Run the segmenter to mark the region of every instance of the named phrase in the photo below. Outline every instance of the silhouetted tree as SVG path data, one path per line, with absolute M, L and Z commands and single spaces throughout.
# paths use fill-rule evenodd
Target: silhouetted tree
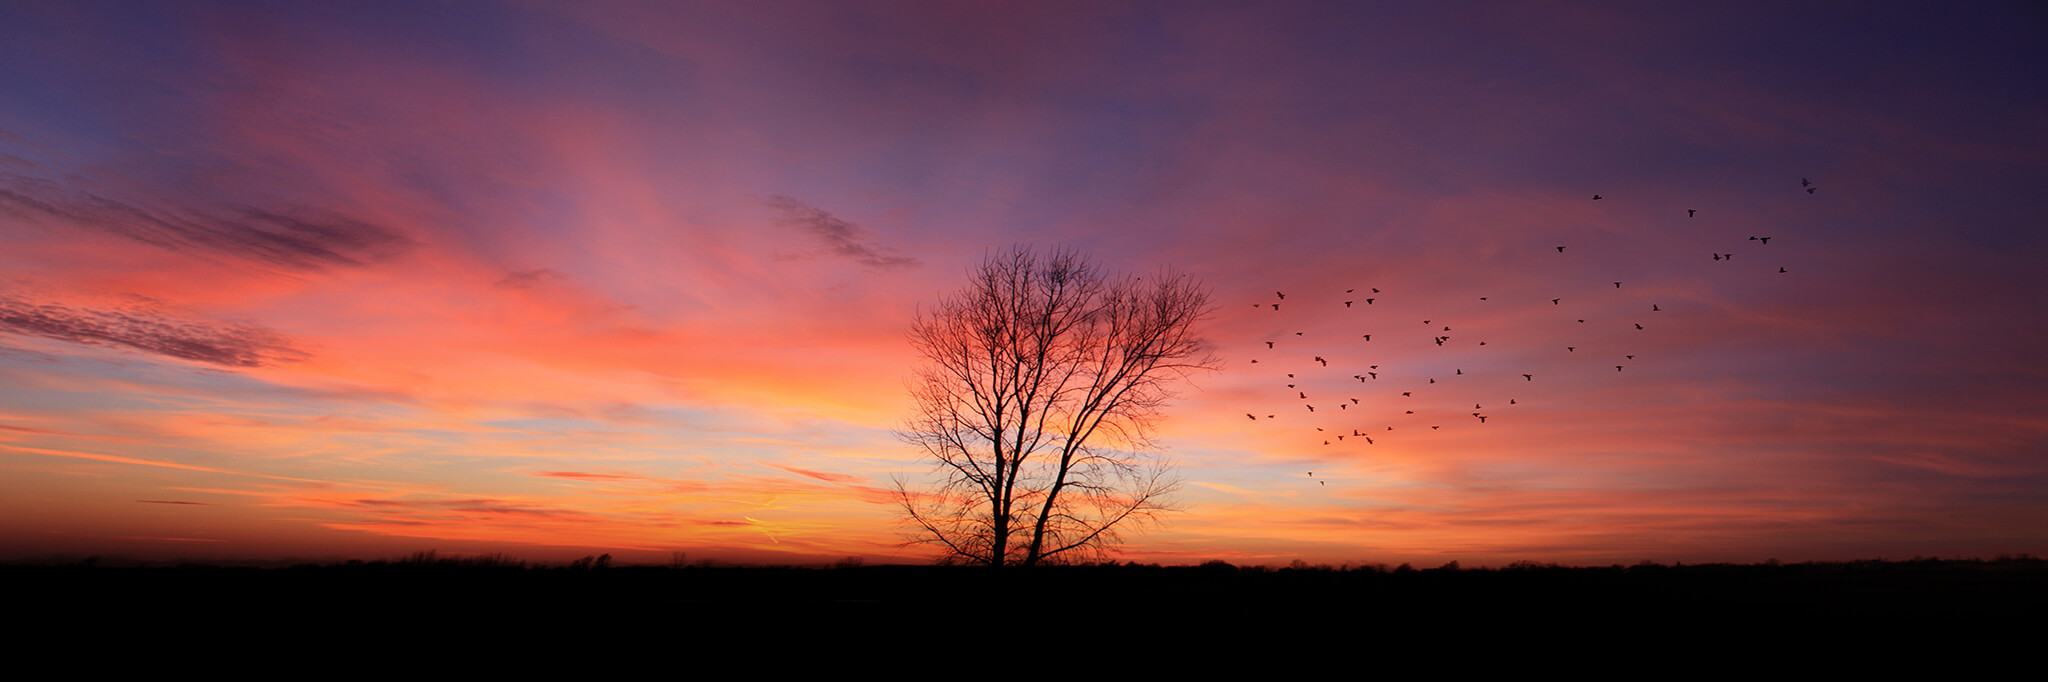
M 965 288 L 917 317 L 909 337 L 926 361 L 911 383 L 918 410 L 898 436 L 934 460 L 937 475 L 920 486 L 898 479 L 898 496 L 915 541 L 938 546 L 945 561 L 993 565 L 1055 563 L 1101 555 L 1119 541 L 1117 530 L 1174 508 L 1169 498 L 1180 482 L 1156 454 L 1148 432 L 1179 381 L 1194 370 L 1213 369 L 1216 361 L 1193 328 L 1210 310 L 1208 294 L 1195 279 L 1171 272 L 1150 279 L 1113 276 L 1070 248 L 1043 252 L 1015 247 L 984 259 Z

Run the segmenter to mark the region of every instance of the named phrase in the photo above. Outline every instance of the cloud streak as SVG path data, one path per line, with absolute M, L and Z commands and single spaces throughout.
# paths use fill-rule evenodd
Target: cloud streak
M 229 367 L 253 368 L 301 359 L 306 356 L 275 333 L 259 327 L 195 320 L 181 320 L 147 310 L 118 311 L 85 309 L 53 304 L 39 304 L 0 295 L 0 331 L 87 345 L 115 346 L 173 358 Z
M 761 203 L 777 212 L 776 221 L 779 225 L 796 228 L 810 233 L 834 255 L 852 260 L 870 268 L 885 270 L 905 269 L 920 266 L 921 262 L 916 258 L 897 254 L 894 249 L 863 239 L 863 228 L 823 210 L 786 196 L 775 195 Z
M 153 206 L 143 202 L 112 198 L 89 192 L 68 192 L 48 180 L 15 174 L 0 174 L 0 212 L 22 217 L 51 218 L 173 251 L 200 251 L 297 270 L 361 266 L 399 254 L 415 244 L 412 240 L 393 229 L 321 210 L 297 209 L 280 211 L 248 206 L 212 211 L 166 206 Z

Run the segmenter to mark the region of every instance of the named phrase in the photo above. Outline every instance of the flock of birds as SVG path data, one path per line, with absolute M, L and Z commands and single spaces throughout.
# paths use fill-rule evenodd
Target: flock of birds
M 1293 340 L 1263 340 L 1267 367 L 1285 364 L 1290 359 L 1315 374 L 1297 376 L 1298 372 L 1279 371 L 1275 378 L 1298 404 L 1283 411 L 1246 412 L 1246 417 L 1253 421 L 1284 419 L 1281 414 L 1291 414 L 1314 430 L 1310 435 L 1325 446 L 1374 445 L 1382 439 L 1404 435 L 1397 427 L 1426 434 L 1443 430 L 1445 409 L 1427 409 L 1416 394 L 1439 390 L 1438 374 L 1434 369 L 1421 372 L 1398 372 L 1367 362 L 1357 365 L 1341 362 L 1337 372 L 1354 371 L 1344 385 L 1356 384 L 1352 390 L 1332 395 L 1319 388 L 1311 389 L 1309 384 L 1330 385 L 1331 359 L 1311 352 L 1309 362 L 1299 363 L 1299 357 L 1287 358 Z M 1475 427 L 1486 424 L 1490 416 L 1489 401 L 1496 410 L 1523 404 L 1516 395 L 1497 394 L 1471 403 L 1467 425 Z M 1379 288 L 1365 287 L 1365 291 L 1346 289 L 1341 299 L 1343 308 L 1364 313 L 1385 297 Z M 1455 329 L 1441 318 L 1421 319 L 1435 347 L 1448 347 Z M 1276 312 L 1303 307 L 1300 297 L 1291 305 L 1285 292 L 1276 290 L 1271 301 L 1251 305 Z M 1464 368 L 1454 366 L 1440 375 L 1446 383 L 1467 381 Z M 1637 355 L 1623 352 L 1613 359 L 1615 372 L 1624 372 Z M 1710 252 L 1713 262 L 1733 261 L 1735 252 Z M 1772 236 L 1753 235 L 1747 239 L 1758 247 L 1769 245 Z M 1516 372 L 1526 385 L 1538 382 L 1537 372 Z M 1809 179 L 1801 178 L 1801 187 L 1810 195 L 1818 189 Z M 1640 313 L 1651 314 L 1665 312 L 1658 303 L 1652 303 Z M 1402 385 L 1380 389 L 1382 374 Z M 1649 331 L 1641 321 L 1628 321 L 1635 332 Z M 1563 297 L 1549 298 L 1552 308 L 1563 310 Z M 1374 334 L 1361 334 L 1356 343 L 1371 344 Z M 1579 345 L 1564 345 L 1563 353 L 1577 354 Z M 1587 318 L 1567 317 L 1578 325 L 1588 324 Z M 1688 219 L 1697 216 L 1698 209 L 1686 209 Z M 1555 246 L 1556 254 L 1566 254 L 1566 245 Z M 1622 289 L 1623 281 L 1612 281 L 1614 289 Z M 1294 331 L 1293 337 L 1306 337 L 1306 331 Z M 1790 274 L 1787 268 L 1780 266 L 1778 274 Z M 1417 419 L 1417 409 L 1424 409 L 1425 415 Z M 1318 484 L 1328 486 L 1327 479 L 1317 479 Z M 1478 340 L 1476 346 L 1487 346 L 1486 340 Z M 1361 400 L 1361 395 L 1373 395 L 1371 399 Z M 1491 297 L 1480 296 L 1482 303 Z M 1603 199 L 1596 193 L 1592 200 Z M 1249 363 L 1260 364 L 1256 357 Z

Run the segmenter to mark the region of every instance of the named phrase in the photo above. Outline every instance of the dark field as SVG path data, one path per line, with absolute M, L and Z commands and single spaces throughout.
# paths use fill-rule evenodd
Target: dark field
M 1481 643 L 1510 643 L 1523 648 L 1574 644 L 1683 646 L 1700 640 L 1775 649 L 1895 642 L 1974 642 L 1985 647 L 2039 640 L 2042 609 L 2048 606 L 2048 561 L 2036 559 L 1875 561 L 1773 565 L 1703 565 L 1570 568 L 1524 564 L 1502 569 L 1349 570 L 1115 565 L 1014 569 L 902 566 L 819 568 L 638 567 L 529 567 L 516 563 L 426 559 L 281 568 L 26 566 L 0 567 L 10 589 L 12 620 L 42 624 L 44 634 L 69 630 L 139 638 L 222 637 L 305 646 L 337 637 L 396 637 L 407 646 L 423 646 L 419 638 L 501 633 L 524 638 L 625 642 L 785 640 L 915 644 L 983 632 L 1058 629 L 1123 632 L 1128 641 L 1350 641 L 1421 644 L 1438 651 Z

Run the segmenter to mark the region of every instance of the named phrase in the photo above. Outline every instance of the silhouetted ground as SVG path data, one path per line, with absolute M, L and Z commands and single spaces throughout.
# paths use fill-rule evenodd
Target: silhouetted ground
M 1192 655 L 1224 654 L 1208 646 L 1249 646 L 1227 654 L 1307 648 L 1326 653 L 1479 657 L 1446 665 L 1504 665 L 1503 655 L 1551 665 L 1579 665 L 1628 652 L 1682 652 L 1714 659 L 1758 660 L 1783 655 L 1809 662 L 1836 653 L 1869 663 L 1873 656 L 1939 658 L 1968 646 L 1968 666 L 2034 647 L 2048 600 L 2048 561 L 2031 559 L 1569 568 L 1523 564 L 1505 569 L 1341 570 L 1113 565 L 1017 569 L 887 566 L 824 569 L 692 567 L 535 568 L 513 562 L 439 561 L 423 560 L 280 568 L 27 566 L 0 567 L 12 593 L 9 620 L 37 624 L 38 634 L 89 633 L 97 640 L 203 642 L 297 650 L 338 642 L 383 656 L 394 650 L 446 653 L 460 642 L 491 642 L 500 656 L 534 646 L 693 647 L 702 655 L 732 655 L 762 643 L 774 649 L 826 641 L 847 648 L 962 647 L 1007 632 L 1108 633 L 1131 645 L 1176 643 Z

